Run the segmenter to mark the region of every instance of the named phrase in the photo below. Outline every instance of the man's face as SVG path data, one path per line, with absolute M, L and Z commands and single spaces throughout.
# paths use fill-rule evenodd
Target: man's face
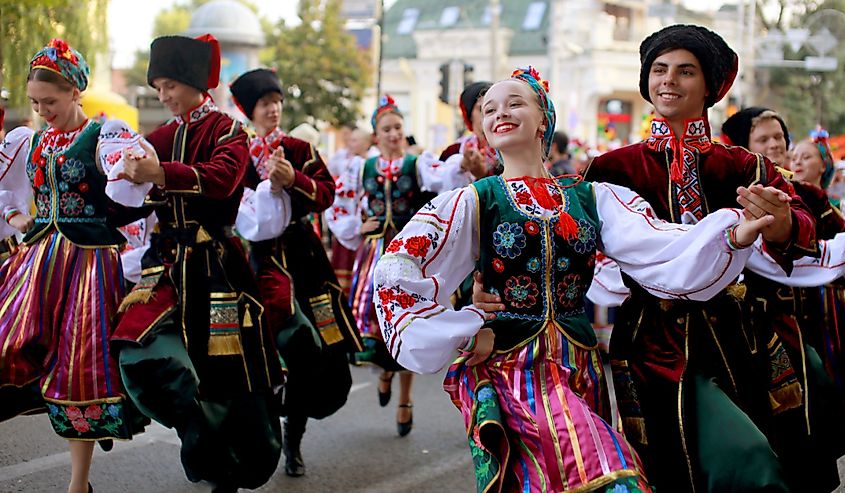
M 763 155 L 778 165 L 784 166 L 788 164 L 786 148 L 786 142 L 782 127 L 777 119 L 773 118 L 767 118 L 757 123 L 752 129 L 749 136 L 749 150 Z
M 701 117 L 704 110 L 705 99 L 708 95 L 704 75 L 698 60 L 691 52 L 683 49 L 676 49 L 662 54 L 655 59 L 650 68 L 648 82 L 649 95 L 658 115 L 670 121 L 681 121 Z

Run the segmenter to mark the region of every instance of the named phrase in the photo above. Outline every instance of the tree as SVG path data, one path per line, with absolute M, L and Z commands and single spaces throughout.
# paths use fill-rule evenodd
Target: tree
M 845 133 L 845 15 L 833 15 L 830 21 L 831 30 L 840 43 L 828 56 L 836 57 L 838 62 L 837 70 L 830 72 L 810 72 L 801 68 L 783 68 L 757 69 L 757 80 L 763 82 L 757 97 L 758 103 L 776 109 L 783 114 L 794 138 L 804 138 L 818 123 L 827 128 L 832 135 Z M 772 9 L 778 14 L 768 19 L 761 15 L 761 23 L 768 28 L 776 28 L 782 31 L 792 28 L 811 28 L 814 32 L 821 27 L 820 18 L 827 15 L 821 11 L 845 12 L 845 0 L 777 0 L 778 9 Z M 790 54 L 790 59 L 800 59 L 813 54 L 803 47 L 797 52 Z
M 72 46 L 81 52 L 92 66 L 96 62 L 98 55 L 105 53 L 108 46 L 107 31 L 107 0 L 32 0 L 25 2 L 10 0 L 0 0 L 0 82 L 0 86 L 9 89 L 9 107 L 19 109 L 27 107 L 25 87 L 31 57 L 53 37 L 62 37 Z
M 318 121 L 324 121 L 336 126 L 346 123 L 353 123 L 359 116 L 359 105 L 369 80 L 369 70 L 367 58 L 357 47 L 354 37 L 345 31 L 340 12 L 342 0 L 300 0 L 298 13 L 302 23 L 290 28 L 281 20 L 272 32 L 267 34 L 268 48 L 262 54 L 262 62 L 277 69 L 285 91 L 284 116 L 284 126 L 290 128 L 302 122 L 314 124 Z

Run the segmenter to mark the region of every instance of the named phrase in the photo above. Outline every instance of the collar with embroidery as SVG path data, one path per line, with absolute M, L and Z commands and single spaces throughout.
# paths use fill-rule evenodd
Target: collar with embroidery
M 679 185 L 689 180 L 690 167 L 695 165 L 696 159 L 696 154 L 705 154 L 709 152 L 712 146 L 707 130 L 707 120 L 703 117 L 693 119 L 685 120 L 684 125 L 684 133 L 680 139 L 676 137 L 671 127 L 665 119 L 655 118 L 651 124 L 651 134 L 646 141 L 646 146 L 651 150 L 657 152 L 665 152 L 668 147 L 672 152 L 672 162 L 670 166 L 670 180 Z M 678 152 L 679 143 L 683 152 Z
M 189 111 L 189 124 L 199 121 L 211 113 L 220 111 L 210 96 L 206 95 L 202 103 L 196 107 Z M 180 125 L 185 122 L 181 114 L 175 117 L 176 122 Z
M 276 148 L 280 146 L 282 139 L 287 135 L 280 128 L 276 127 L 264 137 L 258 136 L 251 139 L 249 147 L 252 161 L 262 180 L 267 179 L 269 172 L 266 168 L 266 163 L 267 159 Z

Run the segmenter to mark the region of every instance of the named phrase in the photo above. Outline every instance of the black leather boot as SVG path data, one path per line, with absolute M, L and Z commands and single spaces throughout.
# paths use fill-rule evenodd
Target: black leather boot
M 283 450 L 285 455 L 285 472 L 288 476 L 295 477 L 299 477 L 305 475 L 305 466 L 300 449 L 302 438 L 305 432 L 307 417 L 293 416 L 289 416 L 285 419 L 284 428 L 284 446 Z

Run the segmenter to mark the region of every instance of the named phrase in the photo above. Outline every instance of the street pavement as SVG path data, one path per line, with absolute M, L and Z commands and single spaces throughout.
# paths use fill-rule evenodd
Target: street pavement
M 310 420 L 302 449 L 307 468 L 306 477 L 290 478 L 283 473 L 283 459 L 274 476 L 259 492 L 314 493 L 342 491 L 346 493 L 424 493 L 446 491 L 457 493 L 474 491 L 474 477 L 461 417 L 441 388 L 442 375 L 418 376 L 414 383 L 414 430 L 402 439 L 396 433 L 395 416 L 398 379 L 394 379 L 394 398 L 386 409 L 378 406 L 376 392 L 377 374 L 367 368 L 352 368 L 354 382 L 347 405 L 333 416 L 321 421 Z M 112 452 L 104 453 L 97 446 L 90 480 L 96 493 L 196 493 L 210 491 L 208 483 L 192 484 L 185 479 L 179 460 L 179 443 L 175 432 L 155 424 L 132 441 L 116 443 Z M 69 456 L 65 442 L 54 435 L 45 415 L 17 418 L 0 424 L 0 493 L 64 493 L 69 477 Z M 845 493 L 845 488 L 841 487 L 834 493 Z M 840 478 L 844 469 L 840 460 Z
M 283 458 L 274 476 L 259 492 L 308 493 L 341 491 L 350 493 L 417 492 L 449 491 L 458 493 L 474 491 L 474 476 L 461 416 L 441 387 L 442 375 L 417 376 L 414 383 L 414 429 L 406 438 L 397 437 L 395 420 L 399 378 L 393 380 L 393 400 L 384 408 L 378 407 L 376 386 L 378 375 L 368 368 L 352 368 L 354 384 L 347 403 L 337 414 L 323 420 L 309 420 L 302 448 L 307 470 L 306 477 L 290 478 L 284 474 Z M 104 454 L 97 446 L 90 480 L 96 493 L 196 493 L 210 491 L 209 483 L 192 484 L 185 479 L 179 459 L 179 441 L 174 431 L 155 424 L 131 441 L 115 443 L 113 451 Z M 45 415 L 16 418 L 0 425 L 0 493 L 62 493 L 66 491 L 70 468 L 66 443 L 54 434 Z

